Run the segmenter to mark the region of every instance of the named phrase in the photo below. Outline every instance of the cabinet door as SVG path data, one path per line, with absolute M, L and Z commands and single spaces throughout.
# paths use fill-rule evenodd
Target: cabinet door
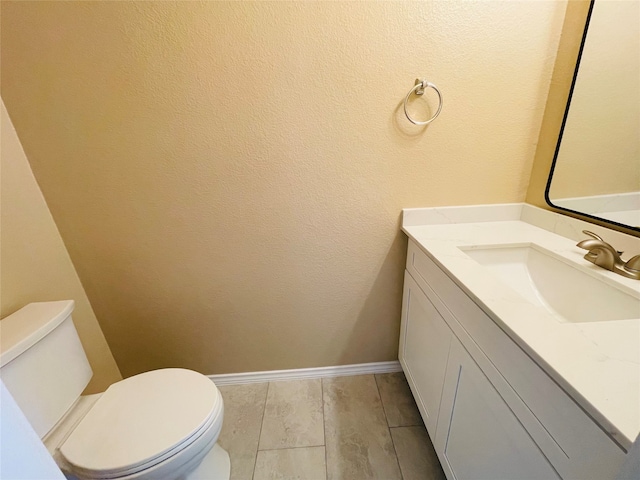
M 452 342 L 447 369 L 435 445 L 448 478 L 459 480 L 551 480 L 560 478 L 554 469 L 513 413 L 461 344 L 456 339 Z
M 428 431 L 432 438 L 435 438 L 436 426 L 452 333 L 446 323 L 426 296 L 418 286 L 409 273 L 405 272 L 400 348 L 399 357 L 408 381 L 410 385 Z

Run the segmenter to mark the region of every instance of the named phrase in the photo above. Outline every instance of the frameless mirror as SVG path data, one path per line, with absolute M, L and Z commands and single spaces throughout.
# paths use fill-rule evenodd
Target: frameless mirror
M 553 207 L 578 213 L 640 231 L 640 1 L 593 0 L 591 4 L 563 123 L 545 195 L 548 203 Z

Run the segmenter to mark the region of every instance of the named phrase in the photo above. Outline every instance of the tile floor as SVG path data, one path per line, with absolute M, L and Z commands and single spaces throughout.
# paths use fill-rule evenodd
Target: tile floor
M 231 480 L 299 479 L 304 480 L 415 480 L 446 480 L 403 374 L 383 374 L 224 386 L 219 387 L 225 402 L 225 419 L 219 442 L 231 455 Z

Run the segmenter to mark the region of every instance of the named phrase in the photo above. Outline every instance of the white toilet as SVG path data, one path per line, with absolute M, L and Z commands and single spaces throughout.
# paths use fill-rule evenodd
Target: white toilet
M 31 303 L 0 322 L 0 377 L 68 479 L 169 480 L 229 480 L 230 466 L 228 453 L 216 444 L 223 422 L 223 399 L 213 382 L 199 373 L 183 369 L 161 369 L 137 375 L 113 384 L 102 394 L 80 396 L 91 377 L 92 372 L 72 321 L 73 301 Z

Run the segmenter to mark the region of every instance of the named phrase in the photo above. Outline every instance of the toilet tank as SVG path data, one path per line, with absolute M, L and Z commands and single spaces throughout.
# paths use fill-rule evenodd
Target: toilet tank
M 32 303 L 0 321 L 0 377 L 40 438 L 44 437 L 63 416 L 79 397 L 91 378 L 92 372 L 70 315 L 75 307 L 73 301 L 48 302 Z

